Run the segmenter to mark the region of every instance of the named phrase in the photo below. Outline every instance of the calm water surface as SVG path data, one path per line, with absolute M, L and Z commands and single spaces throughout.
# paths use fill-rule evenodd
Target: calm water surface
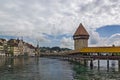
M 100 60 L 99 68 L 98 65 L 98 60 L 94 60 L 93 62 L 93 66 L 91 69 L 90 64 L 90 60 L 88 63 L 87 67 L 85 68 L 86 70 L 81 72 L 79 75 L 79 80 L 120 80 L 120 66 L 118 65 L 120 65 L 118 61 L 119 60 L 109 60 L 109 67 L 107 67 L 107 60 Z
M 40 58 L 25 58 L 27 59 L 23 58 L 9 59 L 4 59 L 6 58 L 0 60 L 0 80 L 73 80 L 73 73 L 71 65 L 70 66 L 69 62 L 65 61 L 61 61 L 56 59 Z
M 74 66 L 69 63 L 71 62 L 59 60 L 57 59 L 39 58 L 17 58 L 13 59 L 9 58 L 0 58 L 0 80 L 120 80 L 120 68 L 117 60 L 110 60 L 109 65 L 109 71 L 106 66 L 107 62 L 106 60 L 100 60 L 100 66 L 98 70 L 98 61 L 96 60 L 93 61 L 94 64 L 92 70 L 89 65 L 90 63 L 89 61 L 88 64 L 85 68 L 80 68 L 81 70 L 80 74 L 78 74 L 79 78 L 75 79 L 73 79 L 73 74 L 74 76 L 74 78 L 77 78 L 76 77 L 72 68 Z

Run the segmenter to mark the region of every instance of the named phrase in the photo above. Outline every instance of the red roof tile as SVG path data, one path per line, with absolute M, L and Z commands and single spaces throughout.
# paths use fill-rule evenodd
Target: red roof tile
M 82 24 L 80 22 L 80 24 L 75 33 L 74 32 L 74 36 L 83 35 L 90 35 L 88 33 Z

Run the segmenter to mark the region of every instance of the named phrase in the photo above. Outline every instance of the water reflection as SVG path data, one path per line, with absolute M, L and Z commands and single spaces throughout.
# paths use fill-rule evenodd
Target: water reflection
M 73 73 L 71 65 L 70 66 L 69 62 L 65 61 L 61 61 L 56 59 L 38 58 L 13 58 L 15 59 L 11 58 L 1 58 L 0 61 L 0 80 L 73 80 Z
M 100 61 L 96 60 L 93 60 L 93 65 L 92 66 L 94 67 L 91 68 L 90 64 L 91 66 L 91 61 L 88 61 L 87 65 L 86 70 L 84 73 L 80 73 L 79 76 L 79 80 L 83 80 L 81 79 L 86 80 L 120 80 L 120 71 L 119 67 L 120 69 L 119 64 L 119 60 L 109 60 L 109 62 L 108 64 L 108 60 L 98 60 Z M 99 61 L 99 65 L 98 63 Z
M 97 70 L 97 69 L 100 70 L 106 70 L 104 71 L 109 70 L 119 71 L 119 61 L 117 60 L 93 60 L 92 64 L 93 62 L 93 66 L 92 67 Z M 91 61 L 88 61 L 88 65 L 90 68 Z
M 72 65 L 68 64 L 70 63 L 66 61 L 61 61 L 57 59 L 38 58 L 6 58 L 5 58 L 0 58 L 0 80 L 74 80 L 73 78 L 73 74 Z M 78 76 L 79 79 L 77 80 L 120 80 L 120 69 L 119 65 L 120 61 L 116 60 L 109 60 L 109 70 L 107 67 L 107 60 L 93 60 L 93 64 L 92 67 L 90 67 L 91 61 L 89 61 L 86 63 L 84 63 L 88 65 L 83 67 L 82 67 L 80 71 L 82 71 Z M 99 65 L 98 63 L 99 61 Z

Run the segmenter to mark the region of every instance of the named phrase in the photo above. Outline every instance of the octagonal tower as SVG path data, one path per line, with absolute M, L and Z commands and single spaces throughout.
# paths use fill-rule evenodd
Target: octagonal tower
M 89 35 L 88 33 L 82 24 L 80 22 L 80 24 L 73 36 L 74 42 L 74 48 L 75 50 L 79 50 L 85 47 L 88 47 L 88 43 Z

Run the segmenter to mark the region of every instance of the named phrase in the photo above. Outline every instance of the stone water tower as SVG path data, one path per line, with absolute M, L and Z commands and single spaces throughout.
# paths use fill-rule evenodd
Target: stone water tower
M 75 50 L 79 50 L 85 47 L 88 47 L 88 43 L 89 35 L 88 33 L 82 24 L 80 22 L 80 24 L 73 36 L 74 42 L 74 48 Z

